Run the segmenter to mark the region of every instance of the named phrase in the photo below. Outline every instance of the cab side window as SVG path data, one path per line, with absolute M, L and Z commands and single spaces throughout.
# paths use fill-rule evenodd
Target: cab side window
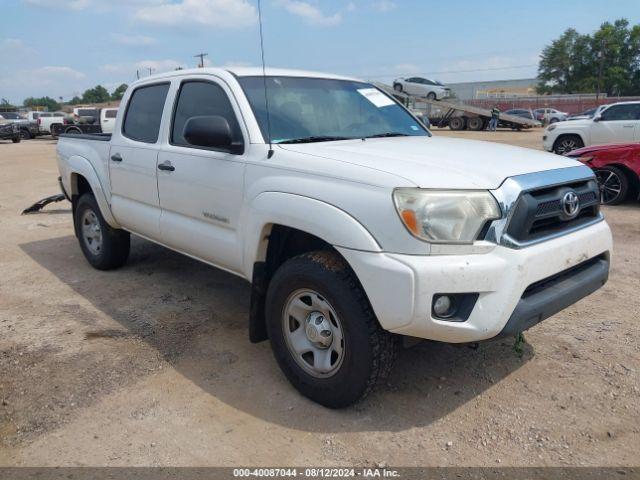
M 167 93 L 169 89 L 169 83 L 165 83 L 138 88 L 134 91 L 129 101 L 122 130 L 124 136 L 136 141 L 148 143 L 156 143 L 159 133 L 163 110 Z
M 242 135 L 238 122 L 229 99 L 223 89 L 217 84 L 207 81 L 190 81 L 182 84 L 175 109 L 170 142 L 174 145 L 198 148 L 202 147 L 194 147 L 185 140 L 183 132 L 186 123 L 191 117 L 202 116 L 220 116 L 226 119 L 231 127 L 233 142 L 242 142 Z

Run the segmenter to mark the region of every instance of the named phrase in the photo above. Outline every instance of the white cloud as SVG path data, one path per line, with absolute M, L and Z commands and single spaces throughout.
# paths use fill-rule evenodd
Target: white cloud
M 375 2 L 373 5 L 374 9 L 380 12 L 387 12 L 393 10 L 397 8 L 397 4 L 393 1 L 389 0 L 382 0 Z
M 257 19 L 257 9 L 246 0 L 181 0 L 176 3 L 165 3 L 139 8 L 135 14 L 135 18 L 142 22 L 156 25 L 173 26 L 191 26 L 195 25 L 219 28 L 239 28 L 253 25 Z
M 63 79 L 69 79 L 74 80 L 83 79 L 87 76 L 78 70 L 65 66 L 45 66 L 31 70 L 32 74 L 37 76 L 42 83 L 53 82 Z
M 82 10 L 87 8 L 92 5 L 92 0 L 69 0 L 65 1 L 51 0 L 23 0 L 23 3 L 36 7 L 41 7 L 55 9 L 78 10 Z
M 131 6 L 154 5 L 162 4 L 168 2 L 168 0 L 111 0 L 107 3 L 102 0 L 22 0 L 23 4 L 39 8 L 73 10 L 78 11 L 91 8 L 100 12 L 111 9 L 113 7 Z
M 128 46 L 148 46 L 153 45 L 157 43 L 156 39 L 150 36 L 138 35 L 116 34 L 115 33 L 111 35 L 113 42 L 123 45 Z
M 341 23 L 342 19 L 342 15 L 340 12 L 330 15 L 326 15 L 316 6 L 308 2 L 297 0 L 281 0 L 277 3 L 290 13 L 298 16 L 302 18 L 310 24 L 325 26 L 332 26 Z
M 150 67 L 153 74 L 172 71 L 179 67 L 186 68 L 184 64 L 176 60 L 170 59 L 163 59 L 159 60 L 143 60 L 129 63 L 107 64 L 100 67 L 100 70 L 106 73 L 122 76 L 125 76 L 129 79 L 135 79 L 136 71 L 138 71 L 141 77 L 149 75 L 149 69 Z
M 14 69 L 0 75 L 0 91 L 13 102 L 20 103 L 25 97 L 30 96 L 40 97 L 46 95 L 56 98 L 60 96 L 70 96 L 70 92 L 85 89 L 87 81 L 84 73 L 67 66 L 45 66 L 31 69 Z

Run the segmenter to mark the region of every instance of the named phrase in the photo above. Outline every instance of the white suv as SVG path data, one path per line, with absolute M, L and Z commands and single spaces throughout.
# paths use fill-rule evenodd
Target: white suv
M 640 142 L 640 102 L 623 102 L 612 104 L 604 109 L 592 119 L 586 119 L 555 123 L 548 126 L 543 134 L 543 143 L 545 150 L 554 152 L 558 154 L 565 154 L 572 150 L 586 146 L 601 144 Z

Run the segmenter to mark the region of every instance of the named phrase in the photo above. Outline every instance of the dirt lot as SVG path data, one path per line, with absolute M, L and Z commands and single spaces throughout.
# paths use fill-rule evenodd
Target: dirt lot
M 37 199 L 57 192 L 54 141 L 41 139 L 16 144 L 0 143 L 0 465 L 373 465 L 381 463 L 397 466 L 430 465 L 637 465 L 640 436 L 639 346 L 640 288 L 640 204 L 604 209 L 615 236 L 616 247 L 610 281 L 602 290 L 527 332 L 523 358 L 515 354 L 510 341 L 487 342 L 476 350 L 427 342 L 403 352 L 388 384 L 357 406 L 337 412 L 322 408 L 299 396 L 279 372 L 267 343 L 252 346 L 247 338 L 249 286 L 235 277 L 139 239 L 134 239 L 130 261 L 116 272 L 96 272 L 84 261 L 74 237 L 68 203 L 53 204 L 39 214 L 20 217 L 20 211 Z M 470 133 L 442 131 L 436 135 L 473 137 L 539 148 L 541 132 Z

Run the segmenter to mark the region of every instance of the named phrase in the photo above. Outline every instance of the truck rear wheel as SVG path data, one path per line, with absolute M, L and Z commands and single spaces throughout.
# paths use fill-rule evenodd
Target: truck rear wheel
M 449 121 L 449 126 L 451 130 L 459 131 L 460 130 L 464 130 L 466 125 L 465 118 L 463 117 L 451 117 Z
M 16 136 L 11 139 L 13 143 L 20 143 L 21 141 L 21 136 Z
M 467 124 L 469 130 L 475 131 L 479 131 L 483 129 L 484 123 L 481 117 L 472 117 L 468 119 Z
M 396 336 L 385 331 L 381 328 L 357 279 L 347 264 L 337 253 L 328 251 L 315 251 L 289 259 L 277 270 L 269 284 L 266 301 L 267 328 L 274 355 L 284 374 L 299 392 L 316 402 L 330 408 L 341 408 L 353 404 L 368 394 L 380 380 L 387 376 L 392 366 L 398 344 Z
M 110 270 L 122 266 L 128 258 L 130 247 L 130 235 L 126 231 L 112 228 L 104 219 L 94 196 L 90 193 L 85 193 L 77 201 L 74 214 L 74 224 L 76 235 L 83 253 L 88 262 L 95 268 L 101 270 Z

